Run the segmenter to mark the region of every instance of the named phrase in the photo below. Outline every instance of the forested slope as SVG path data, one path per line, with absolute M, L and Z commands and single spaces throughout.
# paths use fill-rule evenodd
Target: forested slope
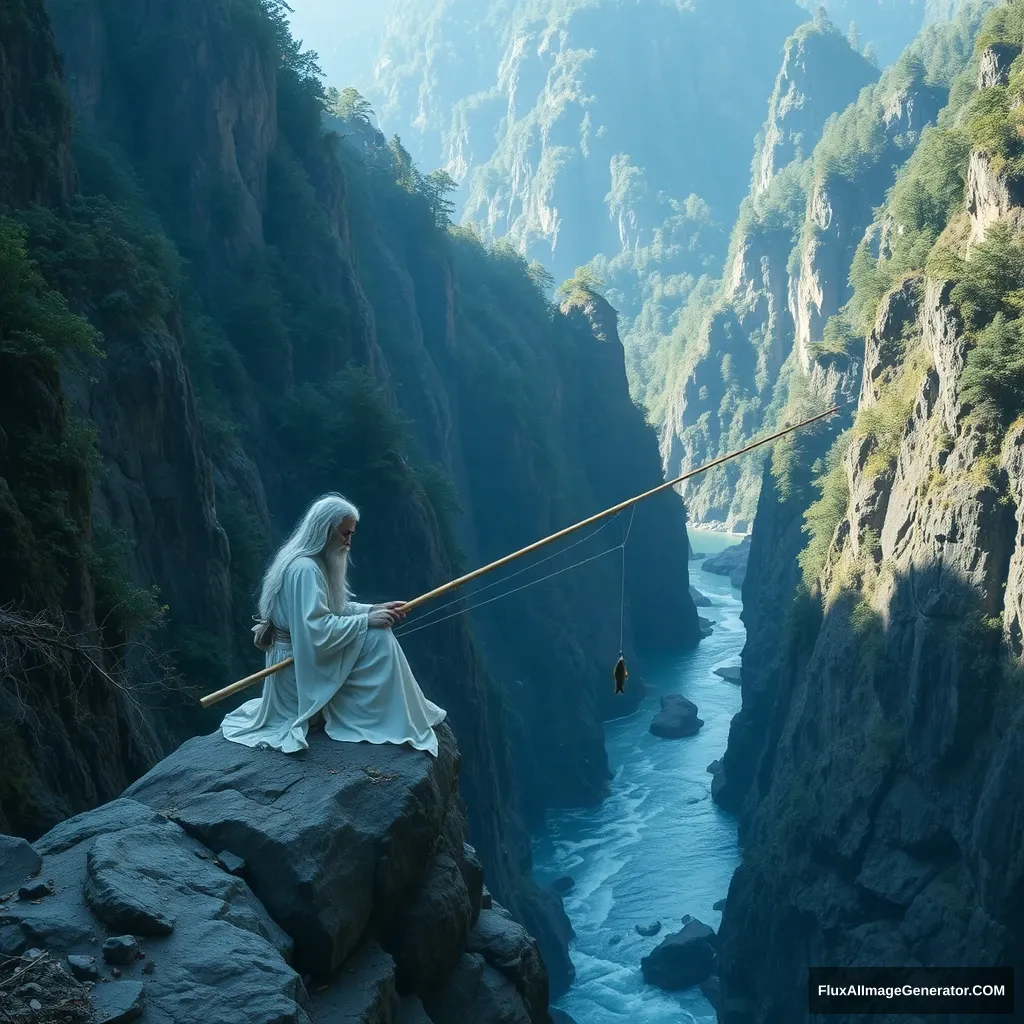
M 666 471 L 673 475 L 738 445 L 806 408 L 805 390 L 836 390 L 840 365 L 851 350 L 848 340 L 865 326 L 850 324 L 863 314 L 852 289 L 873 239 L 864 237 L 899 168 L 914 150 L 923 130 L 937 119 L 955 77 L 967 60 L 981 15 L 991 3 L 964 3 L 953 20 L 925 28 L 890 70 L 871 74 L 835 27 L 819 16 L 790 40 L 755 155 L 751 192 L 740 209 L 722 282 L 692 294 L 675 330 L 656 339 L 644 371 L 646 404 L 661 430 Z M 714 471 L 689 489 L 686 496 L 695 519 L 748 528 L 756 506 L 762 460 L 755 458 Z

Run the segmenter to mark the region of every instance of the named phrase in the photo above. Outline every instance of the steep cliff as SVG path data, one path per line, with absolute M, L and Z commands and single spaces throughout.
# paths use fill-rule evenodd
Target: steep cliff
M 1014 200 L 1021 166 L 1019 137 L 1009 130 L 1019 90 L 1024 8 L 1011 2 L 990 15 L 979 37 L 977 58 L 957 83 L 939 128 L 929 130 L 900 174 L 875 226 L 884 240 L 858 277 L 854 298 L 874 314 L 865 338 L 856 417 L 813 471 L 805 460 L 784 495 L 772 476 L 761 491 L 744 594 L 749 639 L 743 660 L 744 709 L 734 725 L 715 797 L 740 811 L 743 860 L 731 886 L 721 932 L 723 1021 L 807 1020 L 805 996 L 797 995 L 807 964 L 1013 964 L 1024 954 L 1020 917 L 1024 884 L 1020 866 L 1020 694 L 1019 571 L 1021 553 L 1019 309 L 1013 304 L 1021 281 L 1020 209 Z M 812 459 L 832 441 L 823 435 L 807 443 Z M 785 629 L 779 629 L 779 603 L 790 606 Z M 803 508 L 803 538 L 792 526 Z
M 51 744 L 84 759 L 75 709 L 56 692 L 33 691 L 4 775 L 5 828 L 36 836 L 63 816 L 114 795 L 165 745 L 216 723 L 225 708 L 200 716 L 193 699 L 257 664 L 247 629 L 263 559 L 315 493 L 341 489 L 364 510 L 354 583 L 366 600 L 421 594 L 474 562 L 487 561 L 643 488 L 658 474 L 655 444 L 628 398 L 621 348 L 605 308 L 557 310 L 544 298 L 544 275 L 514 254 L 447 227 L 444 183 L 421 175 L 397 140 L 388 143 L 358 112 L 325 96 L 314 62 L 290 39 L 281 3 L 243 0 L 137 6 L 55 1 L 51 9 L 78 127 L 73 144 L 80 189 L 73 197 L 69 177 L 57 192 L 70 208 L 13 210 L 9 257 L 25 275 L 25 290 L 3 296 L 5 346 L 34 334 L 47 358 L 47 403 L 13 374 L 3 377 L 20 404 L 4 403 L 5 478 L 15 502 L 5 512 L 12 587 L 29 579 L 23 562 L 36 555 L 48 587 L 34 604 L 73 612 L 115 662 L 114 689 L 92 724 L 102 767 L 85 769 L 48 755 Z M 547 807 L 599 800 L 608 775 L 600 720 L 614 709 L 610 669 L 618 652 L 620 561 L 612 554 L 519 595 L 409 635 L 406 648 L 425 690 L 448 710 L 465 755 L 462 785 L 475 841 L 497 895 L 537 933 L 557 990 L 571 971 L 558 940 L 559 910 L 528 885 L 529 841 L 521 818 L 537 819 Z M 694 645 L 700 632 L 688 589 L 684 512 L 676 497 L 638 513 L 626 558 L 626 632 L 641 648 Z M 617 520 L 604 534 L 545 568 L 552 571 L 622 540 L 627 523 Z M 133 730 L 108 703 L 117 697 L 152 727 Z M 66 109 L 63 116 L 54 166 L 68 168 Z M 46 38 L 50 60 L 40 64 L 53 92 L 60 63 Z M 37 87 L 26 66 L 6 89 Z M 37 692 L 54 721 L 39 729 Z M 46 461 L 24 443 L 44 434 Z M 82 350 L 58 358 L 57 338 Z M 39 54 L 12 36 L 11 53 Z M 36 768 L 17 752 L 32 745 Z
M 82 297 L 59 292 L 34 260 L 26 223 L 8 213 L 10 207 L 32 202 L 66 209 L 73 197 L 69 109 L 60 85 L 61 65 L 45 13 L 35 1 L 6 5 L 0 20 L 0 418 L 0 829 L 35 830 L 118 792 L 155 755 L 155 742 L 120 669 L 121 655 L 104 642 L 99 623 L 116 633 L 111 597 L 120 582 L 116 560 L 94 540 L 90 486 L 95 454 L 89 425 L 70 410 L 61 380 L 61 365 L 78 353 L 97 353 L 98 332 L 69 306 Z M 125 585 L 118 595 L 130 603 L 141 596 Z M 112 263 L 112 280 L 121 268 Z M 41 749 L 33 741 L 45 735 Z
M 850 345 L 853 287 L 854 257 L 901 163 L 911 155 L 924 127 L 936 120 L 954 76 L 965 65 L 981 11 L 989 5 L 966 5 L 952 22 L 929 27 L 875 84 L 859 87 L 877 74 L 831 24 L 819 17 L 790 40 L 755 159 L 753 186 L 735 227 L 725 278 L 711 299 L 695 294 L 677 330 L 658 341 L 659 363 L 671 366 L 662 395 L 649 404 L 660 425 L 666 472 L 673 476 L 739 444 L 780 421 L 795 389 L 831 375 L 844 360 L 858 357 Z M 687 488 L 686 497 L 693 519 L 745 529 L 756 506 L 762 463 L 757 459 L 719 469 Z
M 743 188 L 743 152 L 757 127 L 752 110 L 729 99 L 745 91 L 766 95 L 777 60 L 777 47 L 800 18 L 795 4 L 778 0 L 750 9 L 734 3 L 679 5 L 660 1 L 629 8 L 613 3 L 490 3 L 481 9 L 446 0 L 426 13 L 420 3 L 405 4 L 390 24 L 374 90 L 383 121 L 401 126 L 425 161 L 440 164 L 469 185 L 465 215 L 494 237 L 509 236 L 528 257 L 540 257 L 560 279 L 601 252 L 609 257 L 647 241 L 664 220 L 663 199 L 685 200 L 691 193 L 704 198 L 718 220 L 730 216 Z M 733 56 L 740 51 L 747 56 L 739 68 Z

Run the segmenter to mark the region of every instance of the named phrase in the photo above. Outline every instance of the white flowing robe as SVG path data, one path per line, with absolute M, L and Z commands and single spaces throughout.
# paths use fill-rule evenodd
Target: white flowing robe
M 261 697 L 248 701 L 224 717 L 220 730 L 227 739 L 252 747 L 264 746 L 290 753 L 307 748 L 308 721 L 322 710 L 327 734 L 338 741 L 407 744 L 437 756 L 439 743 L 433 728 L 444 720 L 447 712 L 425 698 L 391 629 L 367 627 L 370 605 L 347 602 L 339 616 L 330 610 L 327 578 L 316 560 L 302 556 L 288 567 L 270 619 L 290 632 L 290 643 L 278 640 L 266 655 L 267 666 L 293 656 L 294 664 L 265 679 Z

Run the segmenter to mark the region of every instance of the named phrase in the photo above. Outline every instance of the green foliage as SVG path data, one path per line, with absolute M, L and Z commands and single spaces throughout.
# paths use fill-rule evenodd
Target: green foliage
M 176 253 L 165 237 L 142 226 L 131 214 L 104 197 L 77 197 L 67 218 L 36 206 L 22 213 L 29 243 L 47 282 L 77 305 L 87 309 L 103 331 L 132 332 L 148 328 L 163 329 L 164 321 L 175 308 L 175 294 L 181 283 L 180 263 Z
M 31 356 L 43 358 L 55 367 L 65 353 L 76 350 L 96 356 L 99 334 L 85 319 L 72 312 L 64 295 L 50 287 L 35 261 L 29 254 L 27 227 L 7 217 L 0 217 L 0 351 L 17 356 Z
M 865 332 L 859 333 L 852 322 L 851 312 L 845 307 L 837 314 L 827 320 L 823 328 L 820 342 L 812 346 L 812 354 L 818 361 L 828 356 L 859 356 L 863 351 L 863 340 Z
M 994 86 L 976 92 L 968 106 L 966 114 L 966 133 L 971 147 L 989 155 L 994 173 L 1015 177 L 1024 173 L 1024 140 L 1021 133 L 1024 128 L 1024 110 L 1020 107 L 1012 108 L 1010 89 L 1005 86 Z
M 994 319 L 1000 312 L 1006 317 L 1018 317 L 1024 310 L 1024 240 L 1007 222 L 999 222 L 990 228 L 984 240 L 972 249 L 969 259 L 960 262 L 954 277 L 957 281 L 950 295 L 962 313 L 969 330 L 977 330 Z
M 977 48 L 979 52 L 994 44 L 1001 43 L 1024 48 L 1024 9 L 1019 2 L 1002 3 L 986 17 L 983 27 L 977 38 Z
M 0 726 L 0 822 L 17 820 L 23 806 L 29 803 L 33 794 L 35 772 L 33 760 L 19 732 L 10 724 L 3 722 Z
M 819 583 L 837 527 L 847 514 L 850 496 L 844 461 L 851 439 L 849 431 L 839 437 L 826 457 L 824 471 L 814 482 L 821 496 L 805 512 L 803 529 L 809 539 L 806 546 L 799 556 L 799 562 L 805 587 L 812 593 L 819 591 Z
M 130 540 L 124 532 L 98 522 L 94 525 L 92 539 L 86 550 L 86 560 L 95 593 L 97 621 L 113 647 L 127 636 L 148 632 L 160 622 L 165 611 L 159 600 L 159 591 L 155 586 L 148 589 L 135 585 L 131 578 L 131 551 Z
M 347 87 L 339 92 L 335 87 L 329 87 L 326 92 L 326 106 L 328 113 L 346 122 L 363 122 L 366 127 L 370 127 L 375 116 L 371 105 L 354 87 Z
M 594 295 L 600 296 L 604 283 L 589 266 L 577 267 L 573 277 L 559 285 L 556 293 L 558 297 L 568 302 L 586 301 L 587 297 Z
M 458 185 L 450 175 L 441 168 L 432 172 L 420 181 L 418 192 L 425 200 L 437 227 L 446 228 L 455 212 L 456 206 L 449 196 L 458 189 Z
M 961 380 L 961 395 L 966 405 L 988 436 L 1001 436 L 1009 426 L 1024 410 L 1024 318 L 1009 319 L 1000 311 L 990 323 L 977 334 L 975 345 L 969 353 L 966 366 Z
M 960 309 L 972 344 L 961 381 L 963 399 L 974 420 L 994 447 L 1010 424 L 1024 411 L 1024 347 L 1021 342 L 1021 333 L 1024 328 L 1024 239 L 1007 222 L 998 222 L 990 228 L 985 239 L 973 248 L 967 260 L 948 250 L 937 250 L 930 263 L 930 273 L 955 282 L 950 298 Z
M 877 389 L 881 392 L 875 404 L 860 407 L 851 434 L 856 439 L 869 438 L 874 445 L 864 470 L 870 475 L 878 475 L 891 469 L 899 455 L 902 440 L 915 402 L 920 392 L 921 385 L 930 363 L 930 358 L 924 351 L 917 350 Z

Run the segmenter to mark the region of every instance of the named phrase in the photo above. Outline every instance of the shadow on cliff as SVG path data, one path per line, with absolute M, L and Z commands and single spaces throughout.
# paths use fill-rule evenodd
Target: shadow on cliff
M 1017 963 L 1024 952 L 1024 812 L 1018 796 L 1024 786 L 1024 724 L 1020 672 L 1007 663 L 998 608 L 987 606 L 977 586 L 949 565 L 953 537 L 935 538 L 935 559 L 895 575 L 880 565 L 871 605 L 858 590 L 841 591 L 822 616 L 807 605 L 789 619 L 768 702 L 762 704 L 764 744 L 745 753 L 756 766 L 741 809 L 743 860 L 733 879 L 721 929 L 723 1000 L 719 1019 L 725 1024 L 807 1021 L 805 968 L 814 965 L 936 965 L 991 966 Z

